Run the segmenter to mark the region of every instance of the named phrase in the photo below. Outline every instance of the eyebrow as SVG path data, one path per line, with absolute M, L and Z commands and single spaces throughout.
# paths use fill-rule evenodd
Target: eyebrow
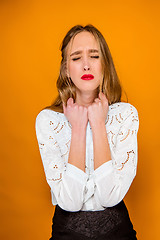
M 81 51 L 77 51 L 73 52 L 70 56 L 77 55 L 83 52 Z M 88 52 L 92 53 L 99 52 L 97 49 L 89 49 Z

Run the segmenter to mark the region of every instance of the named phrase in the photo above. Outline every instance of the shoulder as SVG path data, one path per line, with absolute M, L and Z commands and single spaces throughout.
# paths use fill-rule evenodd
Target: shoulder
M 67 119 L 66 118 L 64 114 L 62 113 L 57 112 L 53 110 L 48 109 L 44 109 L 40 111 L 37 115 L 35 121 L 35 125 L 36 129 L 40 129 L 40 128 L 42 129 L 47 128 L 51 126 L 56 126 L 58 123 L 63 122 Z
M 124 102 L 116 102 L 118 103 L 111 104 L 109 107 L 108 115 L 109 114 L 113 115 L 118 114 L 123 114 L 124 117 L 128 117 L 131 114 L 138 115 L 138 111 L 137 110 L 132 104 Z
M 110 105 L 109 108 L 108 115 L 111 122 L 113 122 L 121 124 L 127 120 L 131 121 L 136 120 L 138 123 L 139 121 L 138 112 L 136 108 L 136 107 L 129 103 L 123 102 L 118 102 Z

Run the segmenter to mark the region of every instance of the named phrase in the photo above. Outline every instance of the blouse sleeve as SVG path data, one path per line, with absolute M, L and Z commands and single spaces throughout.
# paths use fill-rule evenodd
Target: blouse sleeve
M 51 189 L 51 191 L 55 198 L 58 205 L 65 210 L 70 211 L 79 211 L 82 207 L 84 199 L 84 195 L 86 183 L 88 178 L 88 175 L 80 169 L 73 165 L 64 161 L 62 157 L 60 149 L 53 132 L 48 128 L 48 124 L 49 120 L 44 116 L 43 112 L 40 112 L 37 116 L 35 126 L 36 130 L 36 134 L 38 142 L 39 148 L 40 153 L 44 168 L 46 179 Z
M 129 189 L 131 184 L 133 180 L 136 175 L 137 167 L 137 134 L 139 126 L 139 122 L 138 113 L 135 107 L 131 106 L 125 115 L 126 116 L 121 126 L 117 136 L 116 146 L 115 150 L 112 154 L 112 159 L 109 161 L 103 164 L 94 171 L 93 176 L 94 181 L 95 185 L 95 193 L 94 193 L 99 200 L 100 204 L 104 207 L 111 207 L 119 203 L 124 197 Z

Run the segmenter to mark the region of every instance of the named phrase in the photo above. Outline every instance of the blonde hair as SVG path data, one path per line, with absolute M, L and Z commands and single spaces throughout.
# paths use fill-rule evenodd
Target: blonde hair
M 63 112 L 63 102 L 66 106 L 68 98 L 72 97 L 75 102 L 76 96 L 76 88 L 70 77 L 67 76 L 67 52 L 69 43 L 72 43 L 73 40 L 76 35 L 81 32 L 84 31 L 90 32 L 94 36 L 98 43 L 100 51 L 102 67 L 104 73 L 103 78 L 103 80 L 97 90 L 97 94 L 101 90 L 106 96 L 108 100 L 109 104 L 109 105 L 121 101 L 122 89 L 118 76 L 116 72 L 115 68 L 109 48 L 103 36 L 97 28 L 90 24 L 89 24 L 85 26 L 80 25 L 76 25 L 69 30 L 63 40 L 60 47 L 62 60 L 61 58 L 60 70 L 58 78 L 56 84 L 58 91 L 59 94 L 51 105 L 45 108 L 46 109 L 51 109 L 59 112 Z

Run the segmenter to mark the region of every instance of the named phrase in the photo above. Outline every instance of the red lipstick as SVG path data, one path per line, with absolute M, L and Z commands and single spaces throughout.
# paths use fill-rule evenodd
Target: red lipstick
M 94 76 L 90 74 L 86 74 L 82 76 L 81 79 L 86 80 L 91 80 L 95 77 Z

